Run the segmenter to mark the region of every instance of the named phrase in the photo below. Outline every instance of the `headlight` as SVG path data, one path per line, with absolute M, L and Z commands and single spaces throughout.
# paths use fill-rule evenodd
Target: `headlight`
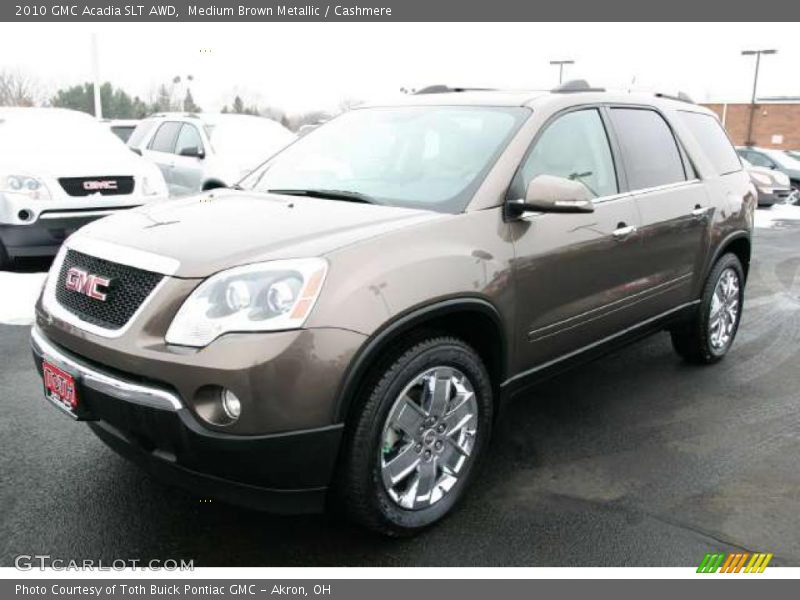
M 772 182 L 772 178 L 762 173 L 754 172 L 750 171 L 750 175 L 754 182 L 761 186 L 770 185 Z
M 50 194 L 48 190 L 41 180 L 35 177 L 24 175 L 6 175 L 0 174 L 0 192 L 12 193 L 23 195 L 33 200 L 50 200 Z
M 272 261 L 233 268 L 214 275 L 198 286 L 180 308 L 166 334 L 166 341 L 171 344 L 195 347 L 204 347 L 223 334 L 233 332 L 257 332 L 296 329 L 302 326 L 312 309 L 320 292 L 327 270 L 327 262 L 320 258 Z
M 774 172 L 773 175 L 775 182 L 779 185 L 787 188 L 790 184 L 790 177 L 786 174 L 782 172 Z
M 166 189 L 160 180 L 154 177 L 142 176 L 142 192 L 144 196 L 166 195 Z

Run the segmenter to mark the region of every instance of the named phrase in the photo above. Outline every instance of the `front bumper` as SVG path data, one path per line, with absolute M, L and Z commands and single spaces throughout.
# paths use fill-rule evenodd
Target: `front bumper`
M 794 193 L 791 188 L 760 188 L 756 186 L 758 194 L 758 206 L 771 206 L 775 204 L 788 202 Z
M 319 511 L 324 507 L 326 492 L 334 471 L 343 429 L 341 424 L 305 430 L 263 435 L 236 435 L 209 430 L 186 407 L 176 392 L 168 387 L 105 369 L 66 350 L 49 339 L 38 327 L 33 327 L 31 341 L 35 363 L 40 372 L 43 357 L 75 376 L 90 427 L 98 437 L 114 450 L 142 466 L 156 478 L 178 485 L 201 495 L 214 497 L 233 504 L 280 513 L 302 513 Z
M 59 211 L 45 212 L 39 215 L 35 221 L 28 223 L 0 223 L 0 240 L 11 257 L 40 256 L 54 256 L 65 239 L 81 227 L 97 219 L 134 206 L 112 209 L 77 211 Z

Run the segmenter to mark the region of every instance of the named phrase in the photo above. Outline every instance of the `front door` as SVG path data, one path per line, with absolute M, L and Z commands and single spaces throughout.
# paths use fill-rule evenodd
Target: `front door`
M 626 193 L 622 193 L 605 120 L 599 108 L 583 108 L 562 114 L 550 123 L 535 142 L 512 184 L 512 195 L 523 196 L 529 182 L 538 175 L 547 174 L 582 182 L 594 196 L 594 213 L 529 213 L 510 225 L 515 245 L 514 273 L 516 288 L 516 341 L 518 361 L 515 370 L 520 373 L 542 366 L 550 361 L 577 351 L 616 333 L 641 319 L 636 298 L 646 285 L 647 268 L 643 261 L 639 217 L 634 198 Z

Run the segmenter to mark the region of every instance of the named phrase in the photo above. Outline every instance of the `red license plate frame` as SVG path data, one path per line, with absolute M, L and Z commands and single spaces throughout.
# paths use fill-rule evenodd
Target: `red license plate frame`
M 81 406 L 78 390 L 78 383 L 77 378 L 60 367 L 44 358 L 42 360 L 42 374 L 45 397 L 52 403 L 76 417 L 80 414 Z

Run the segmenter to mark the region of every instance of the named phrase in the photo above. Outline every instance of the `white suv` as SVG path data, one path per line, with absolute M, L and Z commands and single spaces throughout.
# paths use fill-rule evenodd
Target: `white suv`
M 132 152 L 106 127 L 85 113 L 63 109 L 45 108 L 0 108 L 0 268 L 14 257 L 55 255 L 63 240 L 74 231 L 88 222 L 120 210 L 167 198 L 166 184 L 158 169 Z
M 183 113 L 162 113 L 153 116 L 141 122 L 128 140 L 128 146 L 159 166 L 172 196 L 180 196 L 211 188 L 229 186 L 238 182 L 256 167 L 296 139 L 294 134 L 277 122 L 266 118 L 239 114 Z

